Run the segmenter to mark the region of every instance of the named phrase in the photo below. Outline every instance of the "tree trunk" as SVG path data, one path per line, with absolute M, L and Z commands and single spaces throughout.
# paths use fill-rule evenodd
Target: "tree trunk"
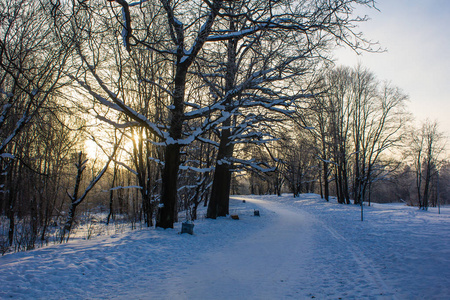
M 72 203 L 69 209 L 68 217 L 63 229 L 63 232 L 61 236 L 61 243 L 62 243 L 69 240 L 70 233 L 73 226 L 77 204 Z
M 418 162 L 418 168 L 416 171 L 416 185 L 418 200 L 419 204 L 419 208 L 422 208 L 422 196 L 421 192 L 422 178 L 422 172 L 420 164 Z
M 425 183 L 423 197 L 423 210 L 428 210 L 429 202 L 430 183 L 431 179 L 431 166 L 429 162 L 429 160 L 426 167 Z
M 13 174 L 15 166 L 15 161 L 11 161 L 6 169 L 8 185 L 7 184 L 8 190 L 7 197 L 8 201 L 7 202 L 6 213 L 9 220 L 9 228 L 8 237 L 9 245 L 12 246 L 14 241 L 15 221 L 15 201 L 16 195 L 15 186 L 18 185 L 18 182 L 13 182 L 13 178 L 14 178 Z M 18 180 L 20 180 L 21 176 L 17 176 Z
M 157 216 L 156 227 L 160 227 L 165 229 L 172 228 L 176 219 L 175 217 L 177 206 L 177 188 L 178 174 L 180 162 L 180 146 L 177 142 L 182 136 L 182 128 L 184 120 L 184 102 L 186 79 L 188 65 L 178 62 L 177 61 L 176 73 L 174 83 L 173 108 L 171 112 L 170 128 L 169 133 L 170 138 L 165 149 L 165 163 L 162 176 L 161 202 L 159 207 Z M 181 57 L 178 58 L 180 61 Z
M 227 160 L 233 156 L 234 144 L 230 143 L 231 130 L 229 128 L 231 124 L 231 115 L 222 124 L 225 129 L 222 130 L 220 137 L 220 141 L 215 170 L 212 189 L 206 217 L 214 219 L 218 216 L 226 216 L 229 212 L 229 199 L 231 183 L 231 179 L 230 162 Z M 228 41 L 227 48 L 227 67 L 225 87 L 225 91 L 227 92 L 233 89 L 235 84 L 236 68 L 236 55 L 237 39 L 232 39 Z M 231 112 L 231 107 L 232 99 L 230 96 L 224 103 L 226 112 Z M 234 20 L 230 19 L 230 30 L 232 33 L 235 29 Z
M 229 200 L 231 179 L 230 164 L 227 162 L 223 162 L 223 158 L 228 157 L 222 154 L 220 159 L 218 155 L 218 161 L 216 165 L 213 182 L 207 214 L 207 218 L 212 218 L 214 219 L 218 216 L 226 216 L 229 212 Z M 223 150 L 221 150 L 227 152 L 229 151 Z
M 9 205 L 7 209 L 7 216 L 9 220 L 9 226 L 8 239 L 10 247 L 13 244 L 14 238 L 15 221 L 14 216 L 14 205 L 13 195 L 12 195 L 8 197 L 9 199 Z
M 343 190 L 343 195 L 345 198 L 345 202 L 346 204 L 350 204 L 350 198 L 348 184 L 348 175 L 346 166 L 346 162 L 345 162 L 343 170 Z
M 207 213 L 207 218 L 215 219 L 218 216 L 226 216 L 229 212 L 229 200 L 231 181 L 230 163 L 226 159 L 232 157 L 234 145 L 229 143 L 230 129 L 223 129 L 218 152 L 211 193 Z M 229 126 L 230 120 L 227 120 L 224 124 L 224 126 Z
M 329 190 L 328 173 L 328 164 L 327 162 L 323 162 L 323 184 L 324 196 L 326 201 L 329 201 Z
M 156 227 L 160 227 L 165 229 L 172 228 L 175 221 L 175 217 L 177 200 L 177 182 L 180 159 L 179 146 L 174 144 L 166 146 L 165 157 L 165 164 L 162 176 L 162 182 L 161 203 L 159 207 L 157 216 Z
M 113 204 L 114 194 L 114 190 L 113 190 L 115 183 L 117 175 L 117 166 L 116 164 L 114 165 L 113 178 L 111 184 L 111 188 L 109 198 L 109 213 L 107 217 L 107 220 L 106 225 L 110 225 L 109 224 L 111 217 L 114 219 Z
M 69 239 L 70 232 L 72 228 L 76 210 L 76 208 L 79 202 L 77 203 L 79 190 L 85 166 L 86 161 L 83 161 L 83 153 L 80 151 L 78 154 L 78 158 L 75 164 L 77 170 L 77 174 L 76 176 L 74 189 L 72 195 L 69 196 L 71 200 L 71 204 L 69 210 L 68 217 L 63 229 L 60 242 L 62 243 L 66 240 L 67 242 Z M 67 239 L 65 238 L 67 234 Z

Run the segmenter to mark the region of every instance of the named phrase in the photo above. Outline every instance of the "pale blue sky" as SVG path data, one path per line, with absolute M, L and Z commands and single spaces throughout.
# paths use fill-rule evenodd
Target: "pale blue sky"
M 419 122 L 428 118 L 439 122 L 440 129 L 448 136 L 450 135 L 450 1 L 446 0 L 379 0 L 376 5 L 380 11 L 363 9 L 358 9 L 357 12 L 361 15 L 367 14 L 372 19 L 360 25 L 360 29 L 368 39 L 380 42 L 381 47 L 386 48 L 388 52 L 375 54 L 367 53 L 357 56 L 350 51 L 340 50 L 336 52 L 337 63 L 352 66 L 356 65 L 359 61 L 375 73 L 379 79 L 391 81 L 395 85 L 401 88 L 410 97 L 409 108 Z

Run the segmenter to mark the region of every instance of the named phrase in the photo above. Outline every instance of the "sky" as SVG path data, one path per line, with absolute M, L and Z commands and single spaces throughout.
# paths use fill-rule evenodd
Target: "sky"
M 379 42 L 380 46 L 388 51 L 381 53 L 364 53 L 358 56 L 350 50 L 341 49 L 335 52 L 338 65 L 354 66 L 360 63 L 375 73 L 380 80 L 388 80 L 394 85 L 402 89 L 409 97 L 408 107 L 414 116 L 417 124 L 427 119 L 438 122 L 440 131 L 449 138 L 450 134 L 450 1 L 446 0 L 379 0 L 375 2 L 378 10 L 373 9 L 359 8 L 356 11 L 359 16 L 368 15 L 370 20 L 360 24 L 359 28 L 369 40 Z

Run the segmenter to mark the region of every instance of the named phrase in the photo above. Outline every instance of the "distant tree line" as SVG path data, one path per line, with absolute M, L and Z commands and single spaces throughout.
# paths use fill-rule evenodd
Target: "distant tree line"
M 261 152 L 266 161 L 274 160 L 277 166 L 276 172 L 251 176 L 251 190 L 261 194 L 272 193 L 280 194 L 282 190 L 291 192 L 296 196 L 302 193 L 318 193 L 328 201 L 331 195 L 340 203 L 351 203 L 360 204 L 363 200 L 370 205 L 371 201 L 380 202 L 404 202 L 410 205 L 416 205 L 425 210 L 430 206 L 447 203 L 450 199 L 445 192 L 448 188 L 448 159 L 445 159 L 445 137 L 438 129 L 437 123 L 427 120 L 417 129 L 412 124 L 412 119 L 405 107 L 407 96 L 390 84 L 377 80 L 374 74 L 360 66 L 354 68 L 342 67 L 328 69 L 320 79 L 324 83 L 321 89 L 313 99 L 302 105 L 297 115 L 290 120 L 289 130 L 278 136 L 278 140 L 270 145 L 272 154 Z

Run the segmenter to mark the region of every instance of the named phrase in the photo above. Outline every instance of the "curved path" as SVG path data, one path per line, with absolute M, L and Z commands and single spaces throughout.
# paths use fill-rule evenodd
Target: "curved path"
M 221 249 L 205 254 L 202 260 L 196 263 L 171 282 L 167 299 L 308 299 L 312 298 L 323 299 L 393 299 L 393 293 L 383 280 L 378 272 L 372 267 L 373 263 L 334 230 L 310 214 L 297 208 L 274 202 L 235 197 L 236 200 L 244 199 L 253 204 L 261 210 L 261 218 L 268 218 L 270 224 L 245 239 L 236 239 Z
M 392 299 L 429 298 L 446 299 L 449 294 L 449 276 L 448 236 L 445 231 L 450 223 L 448 215 L 430 217 L 423 214 L 411 218 L 404 207 L 398 212 L 372 209 L 367 219 L 373 218 L 373 222 L 358 222 L 358 208 L 323 202 L 307 195 L 302 198 L 234 197 L 231 213 L 239 213 L 240 221 L 223 218 L 196 222 L 194 236 L 178 234 L 178 230 L 148 229 L 99 237 L 89 240 L 75 240 L 63 245 L 53 245 L 32 251 L 6 255 L 0 259 L 0 299 L 249 299 Z M 261 217 L 253 217 L 253 209 L 260 209 Z M 440 256 L 429 256 L 437 250 Z

